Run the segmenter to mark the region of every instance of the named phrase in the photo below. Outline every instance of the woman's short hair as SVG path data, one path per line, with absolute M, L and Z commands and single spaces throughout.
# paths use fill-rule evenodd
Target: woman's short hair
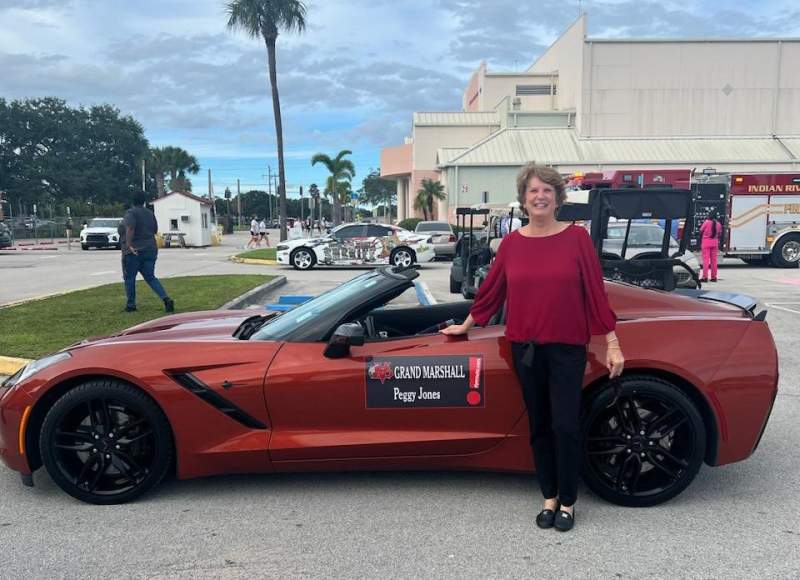
M 559 173 L 553 168 L 541 165 L 531 162 L 522 168 L 517 177 L 517 181 L 518 201 L 525 212 L 525 196 L 528 182 L 531 177 L 536 177 L 543 182 L 553 186 L 556 196 L 556 203 L 558 207 L 562 206 L 566 200 L 565 184 L 563 179 Z

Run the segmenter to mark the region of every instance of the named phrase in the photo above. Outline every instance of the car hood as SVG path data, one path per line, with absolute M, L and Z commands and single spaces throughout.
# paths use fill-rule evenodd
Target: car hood
M 80 232 L 83 234 L 117 234 L 118 232 L 117 228 L 105 227 L 87 227 Z
M 605 285 L 611 306 L 620 320 L 627 320 L 645 318 L 690 317 L 741 318 L 749 316 L 742 308 L 723 302 L 687 296 L 675 293 L 642 288 L 624 283 L 606 281 Z
M 113 336 L 90 338 L 69 348 L 80 348 L 97 344 L 104 344 L 135 341 L 192 341 L 237 340 L 232 335 L 242 321 L 256 314 L 263 314 L 263 311 L 254 312 L 250 310 L 221 310 L 177 314 L 163 317 L 134 326 Z

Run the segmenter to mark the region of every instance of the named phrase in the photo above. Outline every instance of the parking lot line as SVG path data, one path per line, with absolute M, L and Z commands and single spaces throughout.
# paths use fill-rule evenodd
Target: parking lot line
M 113 270 L 109 271 L 105 271 L 95 272 L 88 275 L 92 276 L 98 276 L 103 275 L 112 274 L 116 272 L 116 270 Z
M 780 302 L 778 303 L 773 302 L 769 303 L 765 303 L 768 307 L 793 313 L 800 314 L 800 302 Z M 794 308 L 790 308 L 789 306 L 794 306 Z

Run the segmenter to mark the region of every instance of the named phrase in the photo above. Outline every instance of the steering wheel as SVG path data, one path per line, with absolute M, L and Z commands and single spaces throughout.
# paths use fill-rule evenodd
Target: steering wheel
M 389 326 L 383 325 L 380 331 L 377 330 L 373 316 L 369 315 L 357 322 L 363 327 L 368 338 L 374 338 L 379 337 L 379 332 L 385 332 L 387 336 L 395 336 L 399 337 L 407 334 L 395 328 Z

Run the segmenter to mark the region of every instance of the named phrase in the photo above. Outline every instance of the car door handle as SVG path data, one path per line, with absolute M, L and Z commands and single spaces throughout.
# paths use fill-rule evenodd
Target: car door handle
M 227 380 L 224 380 L 221 384 L 222 388 L 227 390 L 235 386 L 241 386 L 244 384 L 240 383 L 233 383 Z

